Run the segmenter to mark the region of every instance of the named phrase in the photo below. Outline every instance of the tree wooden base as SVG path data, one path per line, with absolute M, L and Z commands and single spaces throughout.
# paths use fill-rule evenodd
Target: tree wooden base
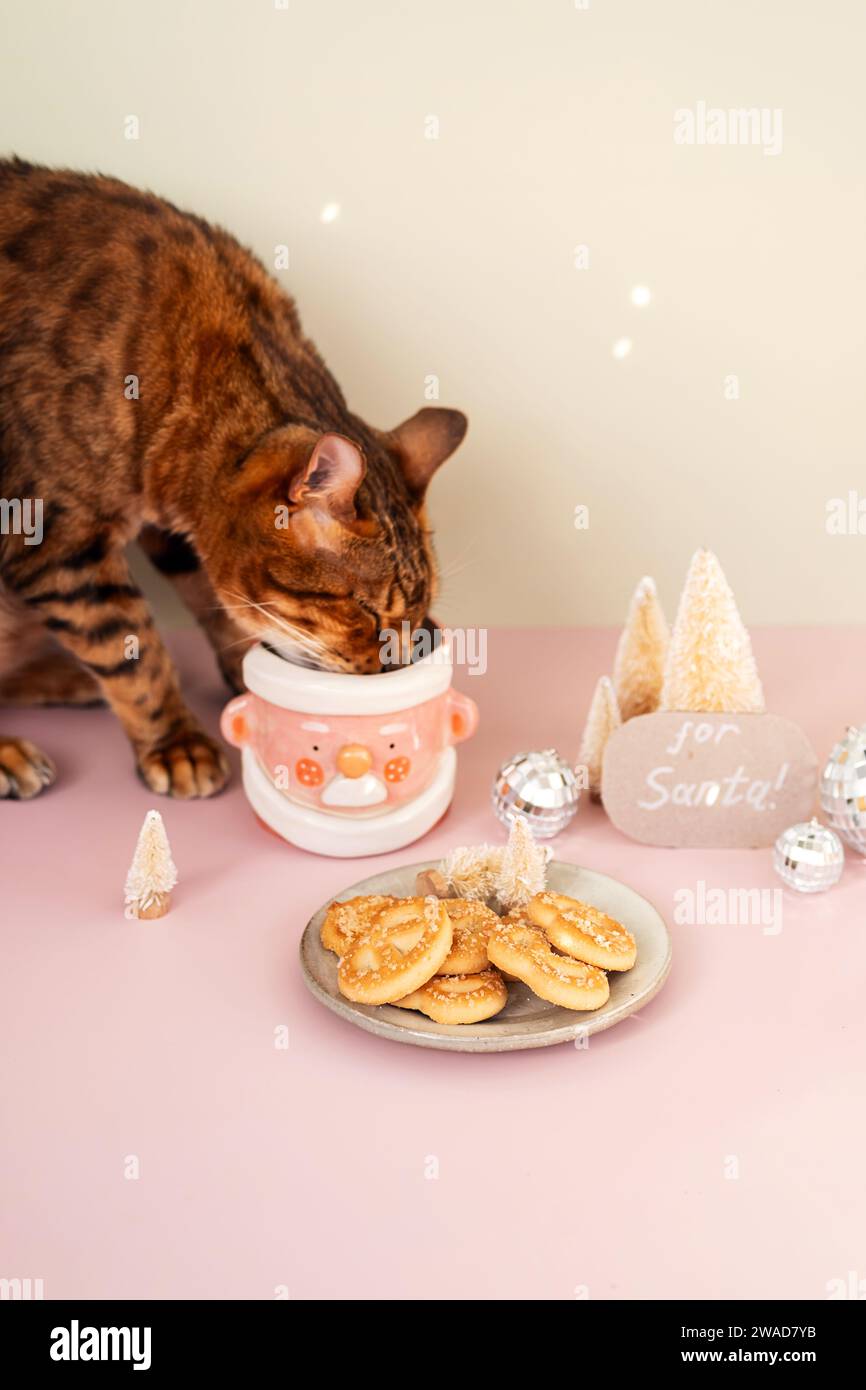
M 151 902 L 145 907 L 132 907 L 132 915 L 136 918 L 142 920 L 151 920 L 163 917 L 169 911 L 171 896 L 168 892 L 155 895 Z
M 421 896 L 435 896 L 439 898 L 446 899 L 453 896 L 448 882 L 438 870 L 433 869 L 420 872 L 416 877 L 416 895 Z

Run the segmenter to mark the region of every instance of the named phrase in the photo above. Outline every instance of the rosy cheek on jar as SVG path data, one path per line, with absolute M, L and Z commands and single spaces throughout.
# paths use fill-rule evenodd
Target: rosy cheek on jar
M 411 764 L 409 759 L 401 756 L 390 760 L 385 765 L 384 772 L 385 780 L 390 783 L 395 783 L 403 781 L 409 775 Z
M 298 760 L 295 766 L 295 774 L 299 782 L 305 787 L 318 787 L 324 782 L 324 772 L 319 763 L 309 758 L 303 758 Z

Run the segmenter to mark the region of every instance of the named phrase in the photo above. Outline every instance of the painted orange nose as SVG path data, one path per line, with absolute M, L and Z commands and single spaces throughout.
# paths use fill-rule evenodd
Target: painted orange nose
M 372 755 L 367 748 L 359 744 L 350 744 L 342 747 L 337 756 L 336 761 L 338 769 L 346 778 L 358 778 L 369 772 L 372 765 Z

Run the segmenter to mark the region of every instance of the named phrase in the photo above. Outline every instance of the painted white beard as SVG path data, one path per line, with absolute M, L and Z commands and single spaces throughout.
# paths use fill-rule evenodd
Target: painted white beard
M 365 807 L 379 804 L 387 799 L 387 789 L 382 781 L 369 772 L 358 778 L 348 778 L 339 773 L 332 779 L 322 793 L 321 800 L 323 805 L 337 807 Z

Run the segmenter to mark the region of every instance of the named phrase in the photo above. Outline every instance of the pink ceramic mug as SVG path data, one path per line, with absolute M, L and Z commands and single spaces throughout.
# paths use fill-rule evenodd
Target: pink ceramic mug
M 254 810 L 268 826 L 298 847 L 334 856 L 360 856 L 400 848 L 424 834 L 445 812 L 453 794 L 456 766 L 454 745 L 473 735 L 479 718 L 475 702 L 451 688 L 452 664 L 450 648 L 445 641 L 424 659 L 391 672 L 362 676 L 317 671 L 295 665 L 265 646 L 254 647 L 244 659 L 244 678 L 249 692 L 229 702 L 222 714 L 221 727 L 225 739 L 242 749 L 244 788 Z

